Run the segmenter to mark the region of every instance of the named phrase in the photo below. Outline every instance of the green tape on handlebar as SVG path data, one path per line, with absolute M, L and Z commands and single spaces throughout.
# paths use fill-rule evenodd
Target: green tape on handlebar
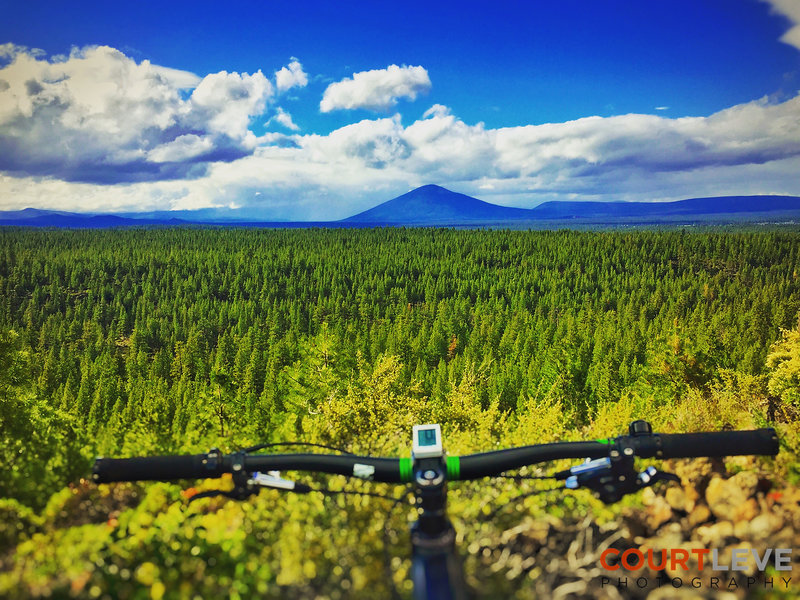
M 450 480 L 460 480 L 460 458 L 456 456 L 446 456 L 446 462 L 447 478 Z
M 409 458 L 400 458 L 399 461 L 399 466 L 400 478 L 401 482 L 411 482 L 413 477 L 412 476 L 412 460 Z
M 614 443 L 614 440 L 609 438 L 603 438 L 601 439 L 597 439 L 596 441 L 602 444 L 604 444 L 608 445 Z

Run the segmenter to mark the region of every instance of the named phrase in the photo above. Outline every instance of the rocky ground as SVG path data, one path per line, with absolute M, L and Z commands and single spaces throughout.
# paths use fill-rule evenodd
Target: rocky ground
M 534 582 L 536 596 L 543 598 L 645 598 L 652 600 L 671 598 L 701 598 L 800 597 L 800 488 L 773 483 L 751 463 L 744 460 L 735 474 L 727 471 L 721 462 L 709 460 L 664 462 L 663 468 L 680 476 L 683 484 L 660 485 L 657 489 L 647 488 L 643 493 L 644 509 L 626 509 L 618 519 L 598 526 L 590 515 L 583 520 L 570 523 L 554 518 L 531 520 L 505 532 L 502 545 L 483 555 L 486 569 L 496 569 L 497 561 L 506 562 L 506 574 L 529 575 Z M 668 563 L 664 571 L 649 568 L 609 571 L 601 566 L 600 556 L 609 547 L 623 552 L 631 548 L 656 550 L 656 566 L 660 563 L 661 549 L 685 549 L 692 557 L 687 563 L 688 570 Z M 790 571 L 759 570 L 751 553 L 744 571 L 715 570 L 708 562 L 701 571 L 692 550 L 718 549 L 718 565 L 731 566 L 733 549 L 756 550 L 761 557 L 770 548 L 791 548 Z

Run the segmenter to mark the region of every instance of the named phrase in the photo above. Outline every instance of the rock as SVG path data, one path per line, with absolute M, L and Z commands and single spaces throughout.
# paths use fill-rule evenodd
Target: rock
M 734 523 L 734 536 L 741 540 L 749 538 L 751 532 L 750 525 L 749 521 L 742 520 Z
M 758 515 L 759 511 L 759 507 L 755 498 L 751 498 L 734 509 L 733 516 L 734 521 L 750 521 Z
M 692 527 L 705 523 L 711 518 L 711 512 L 706 504 L 697 504 L 691 512 L 689 513 L 688 518 L 689 525 Z
M 733 480 L 726 480 L 716 477 L 711 479 L 707 487 L 705 496 L 709 508 L 714 515 L 718 518 L 728 520 L 734 519 L 735 513 L 740 505 L 744 504 L 749 497 L 749 494 Z
M 622 514 L 625 525 L 629 532 L 632 539 L 639 537 L 645 537 L 648 533 L 648 527 L 646 523 L 646 516 L 645 511 L 628 507 L 622 508 Z M 646 488 L 646 490 L 651 488 Z
M 690 484 L 685 484 L 683 487 L 684 495 L 686 500 L 685 509 L 688 512 L 692 512 L 697 504 L 698 501 L 701 500 L 702 496 L 701 494 L 695 486 Z
M 672 508 L 664 498 L 660 496 L 655 496 L 654 500 L 647 508 L 647 524 L 650 529 L 654 531 L 658 529 L 663 524 L 669 521 L 672 517 Z
M 724 465 L 720 460 L 704 459 L 694 459 L 688 460 L 676 461 L 665 466 L 666 470 L 670 470 L 679 476 L 684 485 L 696 487 L 701 490 L 705 487 L 705 484 L 712 475 L 724 473 Z
M 771 513 L 762 513 L 751 520 L 749 525 L 750 534 L 754 540 L 767 540 L 772 533 L 781 529 L 783 525 L 782 519 L 776 515 Z
M 732 521 L 722 521 L 710 525 L 700 526 L 695 530 L 695 534 L 698 538 L 706 547 L 717 548 L 724 546 L 727 539 L 734 536 L 734 527 Z
M 729 485 L 735 485 L 740 488 L 747 498 L 754 495 L 759 483 L 759 479 L 755 472 L 751 471 L 741 471 L 728 480 Z
M 735 456 L 726 458 L 726 463 L 733 466 L 738 469 L 743 470 L 749 470 L 754 468 L 758 465 L 755 457 L 748 455 L 741 456 Z
M 660 532 L 660 535 L 650 544 L 646 547 L 651 547 L 656 550 L 677 547 L 684 543 L 685 539 L 681 524 L 674 522 L 664 526 Z
M 687 500 L 686 495 L 683 489 L 676 486 L 672 486 L 667 489 L 665 495 L 666 501 L 673 510 L 680 511 L 687 511 L 686 504 L 687 506 Z

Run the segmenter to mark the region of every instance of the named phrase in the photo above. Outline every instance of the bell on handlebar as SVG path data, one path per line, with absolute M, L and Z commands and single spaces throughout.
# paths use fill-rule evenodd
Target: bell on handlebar
M 637 420 L 630 423 L 629 428 L 629 436 L 637 436 L 648 435 L 652 434 L 652 428 L 648 421 L 642 420 Z

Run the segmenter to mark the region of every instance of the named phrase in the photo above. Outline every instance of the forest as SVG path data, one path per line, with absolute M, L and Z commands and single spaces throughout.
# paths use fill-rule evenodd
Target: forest
M 408 457 L 412 423 L 441 422 L 447 450 L 457 455 L 522 444 L 620 435 L 633 418 L 648 418 L 657 429 L 669 432 L 776 426 L 782 438 L 782 455 L 756 463 L 773 479 L 796 486 L 799 429 L 794 413 L 800 402 L 800 233 L 788 228 L 765 231 L 506 231 L 386 228 L 347 230 L 305 229 L 148 228 L 86 231 L 1 228 L 0 239 L 0 596 L 148 598 L 241 597 L 367 597 L 385 587 L 382 530 L 388 517 L 394 582 L 407 595 L 407 509 L 389 510 L 391 502 L 369 497 L 290 496 L 267 491 L 246 504 L 213 500 L 186 505 L 187 485 L 157 483 L 95 486 L 86 481 L 94 457 L 227 451 L 262 442 L 299 441 L 326 443 L 355 453 Z M 567 520 L 580 507 L 606 519 L 639 502 L 635 497 L 610 510 L 585 493 L 529 498 L 487 522 L 487 502 L 506 503 L 520 491 L 518 481 L 454 485 L 449 504 L 464 548 L 484 546 L 521 522 L 546 514 Z M 526 598 L 526 578 L 508 565 L 485 571 L 486 553 L 467 551 L 469 577 Z M 324 481 L 331 489 L 392 490 L 377 484 L 297 475 L 298 480 Z M 208 490 L 221 482 L 196 485 Z

